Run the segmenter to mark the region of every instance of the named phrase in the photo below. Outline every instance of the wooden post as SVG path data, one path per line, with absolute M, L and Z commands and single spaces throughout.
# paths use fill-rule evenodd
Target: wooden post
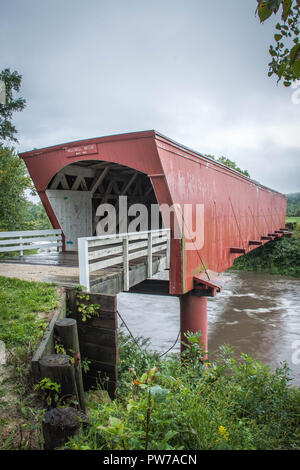
M 76 384 L 75 375 L 75 369 L 70 356 L 66 355 L 58 354 L 51 354 L 43 357 L 39 362 L 40 373 L 42 378 L 48 378 L 52 381 L 59 384 L 61 387 L 61 396 L 73 396 L 75 395 L 79 403 L 79 398 Z
M 77 389 L 79 397 L 79 401 L 81 410 L 85 413 L 85 407 L 84 392 L 82 376 L 80 351 L 78 335 L 77 326 L 77 321 L 72 318 L 62 318 L 64 319 L 57 320 L 55 324 L 55 333 L 61 341 L 65 349 L 66 353 L 74 358 L 75 377 Z
M 66 408 L 54 408 L 46 412 L 43 418 L 42 425 L 44 441 L 44 450 L 54 450 L 54 449 L 62 446 L 69 438 L 74 436 L 78 431 L 80 427 L 80 423 L 87 421 L 86 416 L 70 407 Z

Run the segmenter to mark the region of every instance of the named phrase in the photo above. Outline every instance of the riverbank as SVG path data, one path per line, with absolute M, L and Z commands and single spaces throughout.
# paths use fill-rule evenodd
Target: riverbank
M 280 365 L 282 361 L 286 361 L 291 371 L 292 383 L 300 387 L 300 366 L 293 359 L 300 332 L 300 318 L 299 314 L 300 296 L 300 280 L 292 277 L 253 272 L 232 271 L 224 274 L 226 282 L 222 291 L 213 298 L 208 298 L 207 306 L 208 314 L 208 346 L 211 360 L 215 357 L 220 347 L 225 344 L 229 344 L 234 347 L 236 359 L 243 352 L 270 366 L 273 371 Z M 131 331 L 135 337 L 143 336 L 149 339 L 149 349 L 163 353 L 173 346 L 180 328 L 179 299 L 173 297 L 120 293 L 118 297 L 118 309 Z M 180 349 L 179 340 L 171 351 L 178 353 Z
M 178 355 L 168 360 L 160 358 L 158 353 L 147 353 L 147 344 L 140 350 L 130 339 L 120 334 L 119 397 L 113 402 L 102 403 L 97 392 L 89 396 L 88 404 L 89 424 L 77 437 L 66 445 L 66 449 L 90 449 L 104 450 L 145 448 L 147 431 L 148 449 L 287 449 L 300 448 L 299 435 L 295 430 L 299 429 L 299 390 L 291 388 L 287 369 L 284 365 L 272 372 L 267 366 L 245 354 L 236 356 L 229 348 L 219 347 L 207 368 L 203 368 L 197 359 L 199 353 L 194 348 L 187 365 L 183 368 Z M 39 437 L 43 407 L 34 394 L 26 373 L 27 363 L 25 358 L 11 356 L 11 363 L 5 370 L 12 373 L 1 387 L 1 419 L 4 423 L 5 440 L 1 442 L 0 447 L 8 449 L 38 449 L 40 444 Z M 0 278 L 6 296 L 1 307 L 8 308 L 6 321 L 11 320 L 10 327 L 16 326 L 12 338 L 19 338 L 19 348 L 25 347 L 30 335 L 23 336 L 24 318 L 33 308 L 37 312 L 46 307 L 44 315 L 48 315 L 55 299 L 52 286 Z M 248 321 L 252 321 L 252 316 L 245 309 L 240 312 L 232 312 L 234 317 L 229 327 L 232 338 L 239 319 L 245 310 Z M 242 291 L 235 279 L 234 284 L 238 289 L 238 295 L 253 298 L 247 283 Z M 256 322 L 252 329 L 256 338 L 263 330 L 261 323 L 258 331 Z M 248 323 L 243 335 L 245 339 L 253 332 Z M 270 340 L 266 345 L 269 351 L 276 342 Z M 16 399 L 9 404 L 12 391 L 17 394 Z M 142 323 L 141 308 L 139 303 L 138 317 Z M 148 385 L 151 386 L 150 409 L 149 404 Z M 268 334 L 272 330 L 269 324 L 264 328 Z M 6 336 L 11 329 L 6 322 Z M 148 377 L 146 372 L 152 369 L 152 376 Z M 222 294 L 218 298 L 211 301 L 220 302 Z M 19 316 L 11 319 L 15 311 Z M 220 319 L 218 319 L 218 332 L 220 329 Z M 154 309 L 152 296 L 151 312 Z M 167 321 L 164 313 L 164 326 Z M 233 293 L 227 292 L 231 299 Z M 257 302 L 257 294 L 253 295 Z
M 272 241 L 236 259 L 231 270 L 252 271 L 271 274 L 275 274 L 295 277 L 296 278 L 300 278 L 300 226 L 296 227 L 294 235 L 290 238 L 284 237 L 277 241 Z
M 3 353 L 0 369 L 0 449 L 7 450 L 31 449 L 36 450 L 41 449 L 40 430 L 40 424 L 44 410 L 41 402 L 34 391 L 30 376 L 30 360 L 50 320 L 57 305 L 60 293 L 56 286 L 49 284 L 23 281 L 15 278 L 8 278 L 0 276 L 0 339 Z
M 96 398 L 88 403 L 89 426 L 82 429 L 79 435 L 72 439 L 65 445 L 64 449 L 89 450 L 218 450 L 295 449 L 300 447 L 299 418 L 300 389 L 289 387 L 288 371 L 285 366 L 272 373 L 268 367 L 246 355 L 242 355 L 238 361 L 232 357 L 232 350 L 228 347 L 221 347 L 214 362 L 203 365 L 203 352 L 197 347 L 198 335 L 191 335 L 187 340 L 188 347 L 182 359 L 178 356 L 166 359 L 159 357 L 157 353 L 149 354 L 144 347 L 139 347 L 128 337 L 121 335 L 119 340 L 120 348 L 119 375 L 119 394 L 115 402 L 99 403 Z

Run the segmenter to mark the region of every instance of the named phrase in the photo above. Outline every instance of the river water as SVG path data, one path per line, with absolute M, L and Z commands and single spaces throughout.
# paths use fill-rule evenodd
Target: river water
M 222 292 L 217 294 L 216 298 L 208 298 L 208 348 L 211 359 L 221 345 L 228 344 L 234 347 L 236 357 L 241 353 L 245 353 L 257 358 L 268 365 L 273 369 L 280 365 L 281 361 L 286 361 L 291 371 L 292 383 L 300 387 L 300 280 L 279 276 L 257 273 L 231 272 L 225 275 L 228 279 Z M 173 345 L 179 330 L 179 300 L 175 297 L 169 297 L 121 293 L 118 297 L 118 309 L 134 336 L 142 336 L 150 339 L 149 348 L 158 351 L 163 352 Z M 178 341 L 172 352 L 179 351 L 180 345 Z

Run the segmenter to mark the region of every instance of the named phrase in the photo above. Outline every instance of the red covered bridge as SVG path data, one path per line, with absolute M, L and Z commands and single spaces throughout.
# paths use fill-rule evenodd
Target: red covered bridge
M 97 211 L 99 204 L 108 202 L 116 206 L 119 195 L 128 196 L 128 204 L 142 203 L 148 207 L 154 204 L 173 206 L 191 205 L 195 209 L 197 205 L 202 207 L 201 244 L 187 247 L 187 234 L 194 232 L 196 224 L 195 212 L 187 222 L 187 231 L 179 238 L 174 238 L 175 218 L 170 220 L 171 236 L 168 294 L 181 296 L 181 332 L 201 330 L 205 343 L 207 335 L 206 299 L 221 288 L 218 274 L 231 267 L 236 257 L 248 252 L 269 241 L 285 234 L 286 197 L 237 172 L 166 137 L 154 130 L 102 137 L 73 142 L 21 153 L 54 229 L 63 229 L 64 239 L 64 250 L 77 250 L 77 238 L 94 236 L 98 220 Z

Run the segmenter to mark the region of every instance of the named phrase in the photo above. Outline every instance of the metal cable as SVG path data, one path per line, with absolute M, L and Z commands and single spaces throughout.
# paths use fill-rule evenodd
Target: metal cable
M 241 232 L 237 219 L 234 209 L 230 196 L 229 195 L 229 199 L 231 206 L 234 216 L 235 221 L 238 229 L 240 239 L 240 243 L 241 242 L 244 249 L 245 249 L 244 242 L 242 237 Z
M 122 317 L 119 311 L 117 309 L 117 312 L 116 312 L 124 325 L 129 333 L 131 337 L 140 350 L 143 351 L 141 347 L 134 337 L 128 326 Z M 164 356 L 175 347 L 175 346 L 178 341 L 181 332 L 180 328 L 179 331 L 175 341 L 171 347 L 166 351 L 158 356 L 160 358 Z
M 188 232 L 188 234 L 194 246 L 198 257 L 201 263 L 201 264 L 204 268 L 206 274 L 208 278 L 208 280 L 211 280 L 206 268 L 205 264 L 204 264 L 199 250 L 196 246 L 194 241 L 195 240 L 191 238 L 191 234 L 189 229 L 185 221 L 185 219 L 183 213 L 182 214 L 182 219 L 185 226 Z

